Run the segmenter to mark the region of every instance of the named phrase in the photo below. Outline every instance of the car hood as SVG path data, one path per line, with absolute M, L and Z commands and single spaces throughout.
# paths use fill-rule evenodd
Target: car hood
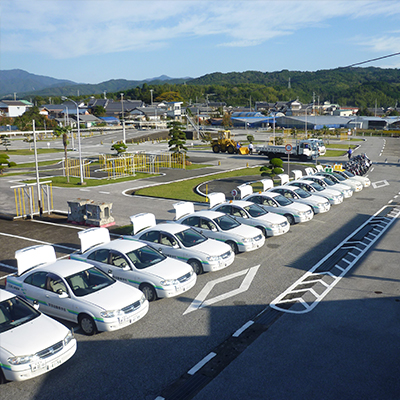
M 228 234 L 238 235 L 239 237 L 246 238 L 253 238 L 259 235 L 261 232 L 259 229 L 249 225 L 241 224 L 241 225 L 232 229 L 228 231 L 221 231 Z
M 5 349 L 10 353 L 17 356 L 34 354 L 51 346 L 64 339 L 68 332 L 68 329 L 60 323 L 42 314 L 33 320 L 2 333 L 0 337 L 0 346 Z
M 268 223 L 275 224 L 280 224 L 288 221 L 287 220 L 287 219 L 281 215 L 271 212 L 268 212 L 267 214 L 257 217 L 253 217 L 251 218 L 257 221 L 264 221 Z
M 281 208 L 287 210 L 288 212 L 292 211 L 297 213 L 302 212 L 306 212 L 310 210 L 310 208 L 308 205 L 297 202 L 295 202 L 287 206 L 281 206 Z
M 191 271 L 192 271 L 192 267 L 186 263 L 180 261 L 172 258 L 167 257 L 164 261 L 158 263 L 143 270 L 142 270 L 153 274 L 163 279 L 176 279 L 180 277 L 185 275 Z
M 191 250 L 190 249 L 198 251 L 204 253 L 205 255 L 218 256 L 224 254 L 232 249 L 229 245 L 228 245 L 212 239 L 209 239 L 197 245 L 187 249 Z
M 340 196 L 343 194 L 338 190 L 327 188 L 326 187 L 323 191 L 315 193 L 316 195 L 320 195 L 322 196 L 327 195 L 332 197 L 336 196 Z
M 141 291 L 133 287 L 117 281 L 113 284 L 98 291 L 87 295 L 82 297 L 78 297 L 78 299 L 81 299 L 93 305 L 101 308 L 104 310 L 116 310 L 121 309 L 141 299 L 142 295 Z

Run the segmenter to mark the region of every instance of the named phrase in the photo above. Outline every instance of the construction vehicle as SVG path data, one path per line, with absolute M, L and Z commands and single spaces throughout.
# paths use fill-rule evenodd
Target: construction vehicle
M 230 155 L 235 153 L 240 154 L 248 154 L 249 152 L 247 147 L 238 147 L 236 142 L 231 137 L 231 132 L 228 130 L 219 130 L 218 133 L 218 137 L 212 140 L 211 143 L 212 149 L 214 153 L 224 152 L 228 152 Z

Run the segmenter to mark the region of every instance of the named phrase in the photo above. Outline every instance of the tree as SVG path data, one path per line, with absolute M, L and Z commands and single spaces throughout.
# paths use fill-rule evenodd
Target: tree
M 7 151 L 8 151 L 8 147 L 11 146 L 11 142 L 7 135 L 1 135 L 0 138 L 0 145 L 5 146 L 6 150 Z
M 64 147 L 65 163 L 65 167 L 67 179 L 68 184 L 69 182 L 69 177 L 68 158 L 67 150 L 68 142 L 68 133 L 70 132 L 71 128 L 67 127 L 63 127 L 57 126 L 54 130 L 54 134 L 58 137 L 62 136 L 63 145 Z
M 29 143 L 30 149 L 29 147 L 30 152 L 32 150 L 31 145 L 33 141 L 34 143 L 34 139 L 32 135 L 30 134 L 25 134 L 25 139 L 22 141 Z
M 179 102 L 184 101 L 178 92 L 169 91 L 171 92 L 165 92 L 158 96 L 155 100 L 158 102 Z
M 102 106 L 98 105 L 94 107 L 92 111 L 93 115 L 97 117 L 102 117 L 106 115 L 106 109 Z
M 169 134 L 170 140 L 168 141 L 169 151 L 173 151 L 175 153 L 185 153 L 187 152 L 187 148 L 185 147 L 186 141 L 186 135 L 184 131 L 183 130 L 183 126 L 180 122 L 176 121 L 173 121 L 169 123 L 169 129 L 170 127 Z
M 11 166 L 9 161 L 9 157 L 8 155 L 3 153 L 4 154 L 0 154 L 0 174 L 3 174 L 3 170 L 5 169 L 5 165 L 9 166 L 9 167 Z
M 122 141 L 118 141 L 111 146 L 111 150 L 113 150 L 117 151 L 117 155 L 119 155 L 125 152 L 127 148 L 127 145 Z
M 223 116 L 222 120 L 222 124 L 224 127 L 226 129 L 232 126 L 233 125 L 232 122 L 230 114 L 226 112 Z

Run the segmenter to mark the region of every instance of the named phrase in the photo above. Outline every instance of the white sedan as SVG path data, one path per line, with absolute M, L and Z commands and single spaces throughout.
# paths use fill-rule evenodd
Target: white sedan
M 312 209 L 307 205 L 295 202 L 277 193 L 271 192 L 260 192 L 251 194 L 244 197 L 243 200 L 250 201 L 261 206 L 263 208 L 269 211 L 285 216 L 290 224 L 300 223 L 310 221 L 314 215 Z
M 364 186 L 359 182 L 360 181 L 347 179 L 340 175 L 335 172 L 317 172 L 316 175 L 324 176 L 325 177 L 333 181 L 334 183 L 341 184 L 345 185 L 351 188 L 353 191 L 358 192 L 362 190 Z
M 80 261 L 72 260 L 56 260 L 54 248 L 48 245 L 41 245 L 18 250 L 15 255 L 18 267 L 18 274 L 7 277 L 6 284 L 6 289 L 24 298 L 30 302 L 38 301 L 41 311 L 52 316 L 73 322 L 78 324 L 85 334 L 92 335 L 98 331 L 113 331 L 127 326 L 141 319 L 148 312 L 149 304 L 142 292 L 137 289 L 117 281 L 97 268 Z
M 209 239 L 192 228 L 179 224 L 171 222 L 171 223 L 156 224 L 154 213 L 142 213 L 131 217 L 134 238 L 138 239 L 148 244 L 159 251 L 168 256 L 188 263 L 197 275 L 203 272 L 216 271 L 227 267 L 233 263 L 235 255 L 230 246 L 212 239 Z M 125 239 L 129 239 L 129 236 L 124 236 Z
M 341 192 L 344 198 L 344 199 L 352 197 L 354 191 L 349 187 L 349 186 L 336 183 L 333 182 L 333 181 L 326 177 L 318 175 L 308 175 L 301 178 L 303 180 L 312 181 L 316 182 L 325 187 L 332 189 L 337 190 Z
M 344 199 L 342 193 L 338 191 L 333 189 L 329 189 L 323 186 L 316 182 L 301 179 L 295 180 L 290 182 L 290 185 L 298 187 L 308 192 L 325 198 L 329 201 L 331 205 L 337 205 L 343 203 Z
M 190 226 L 205 236 L 228 244 L 232 249 L 234 253 L 253 251 L 263 246 L 265 240 L 264 236 L 259 229 L 246 225 L 242 224 L 231 217 L 223 213 L 215 211 L 205 210 L 194 212 L 193 203 L 187 202 L 174 203 L 177 219 L 177 223 Z
M 279 186 L 269 190 L 272 192 L 278 193 L 285 197 L 297 202 L 305 204 L 311 207 L 314 213 L 315 214 L 324 213 L 330 210 L 330 202 L 326 199 L 322 197 L 313 195 L 306 191 L 296 186 L 285 185 L 283 186 Z
M 195 285 L 197 277 L 191 266 L 178 260 L 169 258 L 146 244 L 134 239 L 129 240 L 119 239 L 111 241 L 108 229 L 104 228 L 91 228 L 78 233 L 81 243 L 81 254 L 73 253 L 70 258 L 87 262 L 96 266 L 106 273 L 111 273 L 115 279 L 138 288 L 144 293 L 147 300 L 151 301 L 161 298 L 174 297 L 189 290 Z
M 364 188 L 367 187 L 368 187 L 372 184 L 371 183 L 370 179 L 364 176 L 355 175 L 349 171 L 345 170 L 335 170 L 333 171 L 339 174 L 345 178 L 356 180 L 362 184 Z
M 256 227 L 261 230 L 264 236 L 276 236 L 281 235 L 289 231 L 290 227 L 287 218 L 281 215 L 274 213 L 268 211 L 251 202 L 243 200 L 233 200 L 226 202 L 225 195 L 222 193 L 212 193 L 208 195 L 211 210 L 221 212 L 231 216 L 239 222 L 245 224 Z
M 38 311 L 22 299 L 7 291 L 0 289 L 0 384 L 9 381 L 21 381 L 33 378 L 43 374 L 61 365 L 73 356 L 76 350 L 77 344 L 72 332 L 63 325 Z

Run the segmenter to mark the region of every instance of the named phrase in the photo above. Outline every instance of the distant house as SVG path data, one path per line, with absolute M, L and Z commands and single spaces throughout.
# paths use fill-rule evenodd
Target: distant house
M 167 111 L 164 109 L 156 107 L 137 107 L 130 111 L 128 116 L 132 119 L 136 119 L 136 120 L 140 119 L 145 120 L 158 120 L 163 119 L 167 116 Z
M 14 118 L 14 117 L 18 117 L 24 114 L 27 109 L 33 106 L 33 104 L 26 101 L 12 100 L 4 100 L 0 101 L 0 114 L 5 115 L 3 116 Z
M 89 128 L 98 124 L 102 122 L 102 120 L 93 115 L 89 114 L 85 114 L 83 115 L 79 115 L 79 125 L 83 125 L 87 128 Z M 77 119 L 76 114 L 74 115 L 70 115 L 69 118 L 72 123 L 72 125 L 76 127 L 77 123 Z
M 107 111 L 105 116 L 110 117 L 116 117 L 121 118 L 127 115 L 135 108 L 144 106 L 144 102 L 140 100 L 131 100 L 115 101 L 107 99 L 91 99 L 88 104 L 88 109 L 92 113 L 96 106 L 101 106 Z
M 167 109 L 167 116 L 174 119 L 180 119 L 182 115 L 181 107 L 183 103 L 184 102 L 168 102 L 166 103 Z

